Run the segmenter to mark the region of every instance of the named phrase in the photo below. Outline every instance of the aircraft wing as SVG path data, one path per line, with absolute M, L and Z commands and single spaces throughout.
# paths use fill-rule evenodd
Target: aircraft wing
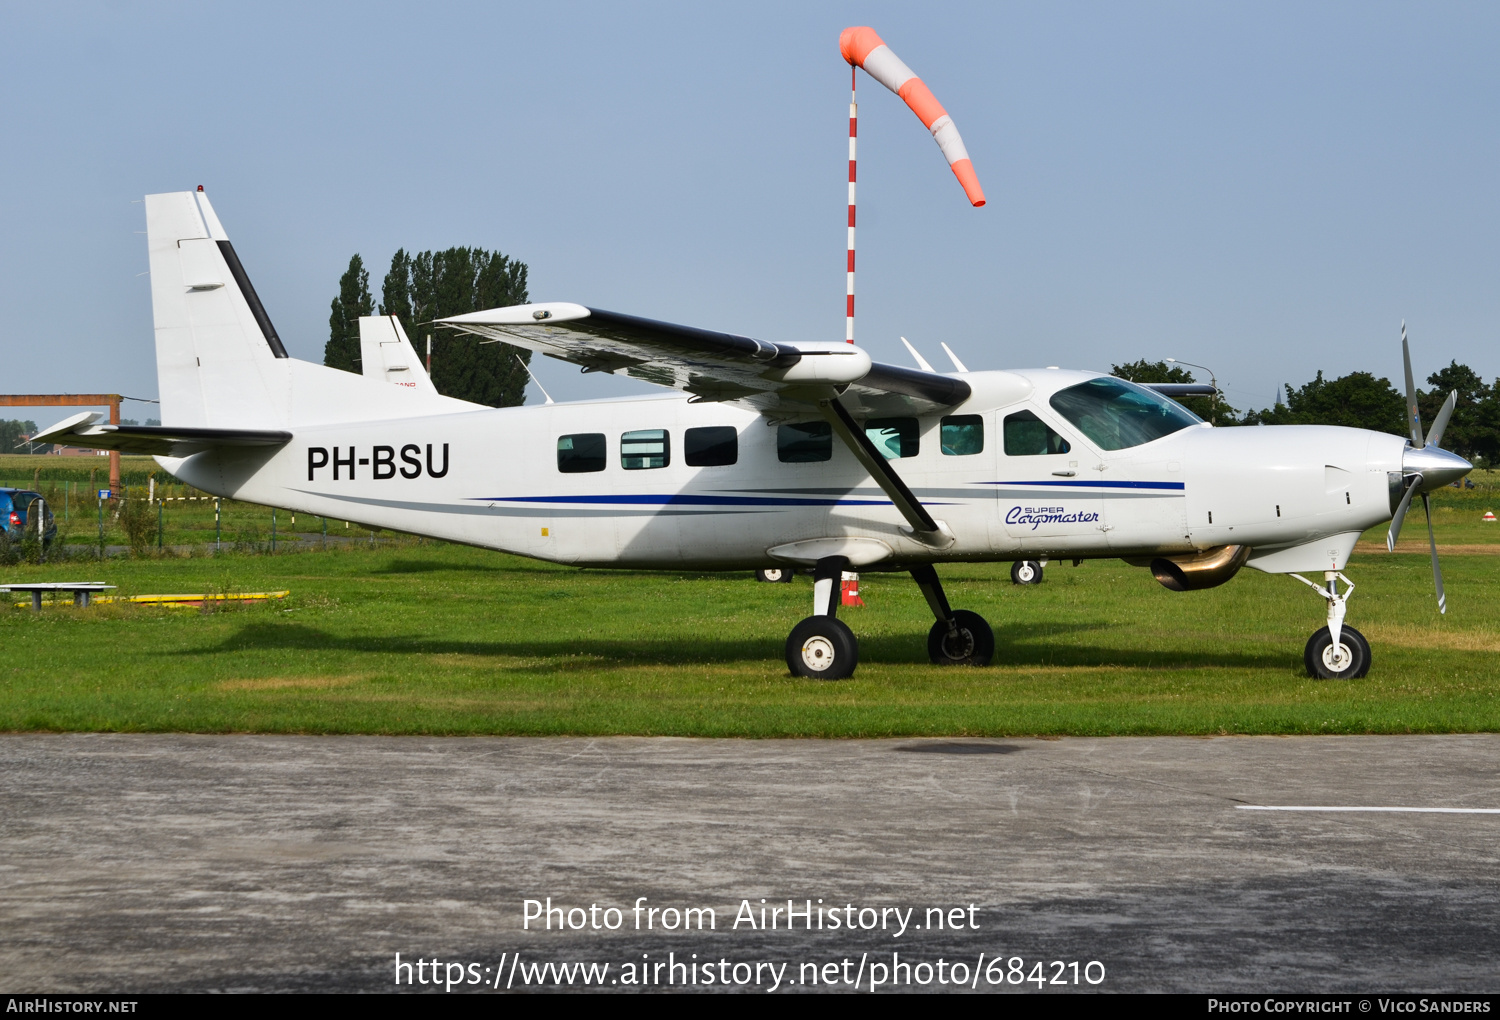
M 1198 383 L 1141 383 L 1145 387 L 1168 397 L 1175 398 L 1187 396 L 1214 396 L 1218 391 L 1214 385 Z
M 285 431 L 187 427 L 144 426 L 99 424 L 100 412 L 84 412 L 64 420 L 34 436 L 31 442 L 56 443 L 94 449 L 115 450 L 124 453 L 181 457 L 212 447 L 231 447 L 280 446 L 292 440 L 292 433 Z
M 874 363 L 861 348 L 842 342 L 784 344 L 593 309 L 577 304 L 555 302 L 498 308 L 438 320 L 438 324 L 478 336 L 498 340 L 579 365 L 583 370 L 619 373 L 689 393 L 697 400 L 736 403 L 769 414 L 819 414 L 819 402 L 835 391 L 851 414 L 861 416 L 930 413 L 963 402 L 971 393 L 968 383 L 955 377 Z

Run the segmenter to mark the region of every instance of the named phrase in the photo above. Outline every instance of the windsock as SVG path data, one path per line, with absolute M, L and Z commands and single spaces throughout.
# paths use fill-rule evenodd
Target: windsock
M 974 207 L 984 207 L 986 200 L 960 136 L 951 118 L 929 89 L 881 39 L 871 27 L 862 26 L 846 28 L 840 36 L 841 53 L 848 63 L 862 67 L 875 79 L 900 96 L 930 131 Z

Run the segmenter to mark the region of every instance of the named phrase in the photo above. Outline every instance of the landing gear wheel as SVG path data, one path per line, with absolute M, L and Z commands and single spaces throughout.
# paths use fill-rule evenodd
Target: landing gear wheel
M 937 665 L 987 666 L 994 653 L 994 635 L 988 623 L 977 614 L 969 611 L 957 610 L 952 613 L 958 629 L 951 634 L 947 623 L 938 620 L 929 632 L 928 647 L 930 660 Z
M 826 616 L 814 616 L 805 619 L 793 628 L 786 642 L 786 661 L 793 676 L 827 680 L 846 679 L 854 673 L 858 660 L 858 642 L 849 627 L 835 618 Z
M 1044 571 L 1040 562 L 1032 560 L 1024 560 L 1013 563 L 1011 570 L 1011 579 L 1014 584 L 1023 585 L 1030 585 L 1042 583 L 1044 576 Z
M 1336 655 L 1329 627 L 1323 627 L 1311 636 L 1305 647 L 1304 661 L 1309 677 L 1321 679 L 1352 679 L 1364 677 L 1371 666 L 1371 650 L 1366 639 L 1353 627 L 1345 626 L 1341 628 L 1339 647 Z
M 794 573 L 791 568 L 781 567 L 763 568 L 755 570 L 755 578 L 757 582 L 766 583 L 790 583 L 793 579 Z

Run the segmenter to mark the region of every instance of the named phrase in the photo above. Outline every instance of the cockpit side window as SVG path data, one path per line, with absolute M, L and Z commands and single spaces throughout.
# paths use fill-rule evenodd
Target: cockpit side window
M 1069 453 L 1071 448 L 1070 443 L 1031 411 L 1024 409 L 1005 416 L 1003 426 L 1004 448 L 1006 456 L 1031 456 Z
M 1099 377 L 1061 390 L 1051 397 L 1050 406 L 1103 450 L 1112 451 L 1143 445 L 1202 422 L 1198 417 L 1179 404 L 1145 387 L 1114 377 Z

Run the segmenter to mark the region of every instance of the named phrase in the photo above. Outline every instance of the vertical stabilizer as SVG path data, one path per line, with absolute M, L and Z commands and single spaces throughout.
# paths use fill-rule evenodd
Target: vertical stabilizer
M 404 388 L 436 395 L 436 391 L 415 350 L 396 316 L 365 316 L 359 318 L 362 372 L 365 378 L 392 384 Z
M 164 424 L 253 427 L 285 424 L 287 397 L 284 373 L 275 364 L 288 356 L 205 194 L 200 191 L 146 196 L 146 207 L 159 385 Z
M 374 339 L 375 351 L 366 363 L 382 366 L 379 373 L 365 377 L 290 357 L 202 188 L 197 191 L 150 195 L 145 198 L 162 422 L 167 426 L 262 429 L 471 411 L 481 406 L 439 395 L 395 319 L 373 318 L 361 321 L 362 345 L 367 321 L 386 331 Z M 407 375 L 409 385 L 389 386 Z

